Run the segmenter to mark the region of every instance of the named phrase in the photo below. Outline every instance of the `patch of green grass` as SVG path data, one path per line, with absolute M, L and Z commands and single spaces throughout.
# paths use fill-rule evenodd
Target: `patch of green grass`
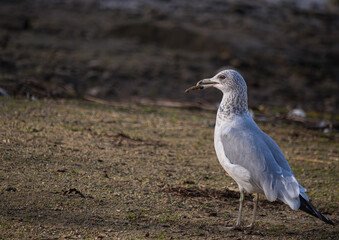
M 285 228 L 285 226 L 283 225 L 278 226 L 271 227 L 268 229 L 274 232 L 279 231 L 286 229 Z
M 204 236 L 205 235 L 203 231 L 200 229 L 195 229 L 195 232 L 200 236 Z
M 77 127 L 66 125 L 62 125 L 62 127 L 66 130 L 70 130 L 74 132 L 81 131 L 83 130 Z
M 300 174 L 304 172 L 304 169 L 295 167 L 293 169 L 294 173 L 296 173 Z
M 0 222 L 0 226 L 4 228 L 10 228 L 11 224 L 7 222 Z
M 136 219 L 138 217 L 134 214 L 130 214 L 132 215 L 127 215 L 127 218 L 131 220 L 134 219 Z
M 160 223 L 164 224 L 167 223 L 174 223 L 179 221 L 179 216 L 176 214 L 174 214 L 170 212 L 167 212 L 160 215 Z
M 149 106 L 142 106 L 142 108 L 143 112 L 147 114 L 156 113 L 157 111 L 157 109 L 153 107 Z
M 31 223 L 33 221 L 32 218 L 33 217 L 27 217 L 22 221 L 29 223 Z
M 175 121 L 180 119 L 178 115 L 174 114 L 170 116 L 170 120 Z
M 164 239 L 165 235 L 165 233 L 161 233 L 154 236 L 156 237 L 154 238 L 159 239 Z

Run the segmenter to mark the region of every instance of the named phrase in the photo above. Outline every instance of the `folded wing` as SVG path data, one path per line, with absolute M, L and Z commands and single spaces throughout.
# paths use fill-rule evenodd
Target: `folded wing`
M 273 201 L 277 198 L 290 206 L 294 210 L 299 209 L 300 205 L 299 193 L 307 199 L 305 193 L 305 189 L 300 186 L 295 177 L 287 161 L 276 143 L 267 135 L 259 129 L 252 119 L 247 119 L 247 121 L 243 121 L 239 124 L 229 129 L 225 133 L 221 133 L 221 139 L 225 154 L 232 164 L 241 166 L 251 173 L 249 182 L 262 190 L 269 201 Z

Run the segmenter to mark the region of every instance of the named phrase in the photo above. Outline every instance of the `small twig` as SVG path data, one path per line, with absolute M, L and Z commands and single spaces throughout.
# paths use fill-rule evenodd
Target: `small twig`
M 86 96 L 83 97 L 85 100 L 98 103 L 106 105 L 114 105 L 114 103 L 112 102 L 97 98 L 86 95 Z
M 72 188 L 63 192 L 63 195 L 68 195 L 74 193 L 74 194 L 78 194 L 80 197 L 85 198 L 85 196 L 78 190 L 74 188 Z
M 327 161 L 320 160 L 316 159 L 311 159 L 297 158 L 296 159 L 295 157 L 291 159 L 295 160 L 306 161 L 310 162 L 321 163 L 331 164 L 331 162 Z

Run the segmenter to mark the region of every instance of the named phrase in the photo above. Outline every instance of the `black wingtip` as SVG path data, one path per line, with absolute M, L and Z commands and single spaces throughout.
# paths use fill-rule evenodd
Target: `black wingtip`
M 299 209 L 313 216 L 318 218 L 326 223 L 334 226 L 334 223 L 325 216 L 318 211 L 312 204 L 310 201 L 308 201 L 305 199 L 300 195 L 299 194 L 300 202 L 300 207 Z

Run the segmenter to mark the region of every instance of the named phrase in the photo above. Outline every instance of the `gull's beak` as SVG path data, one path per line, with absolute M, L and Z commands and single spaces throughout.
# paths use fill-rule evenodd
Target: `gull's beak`
M 202 79 L 204 80 L 200 80 L 196 85 L 197 86 L 209 86 L 211 87 L 216 84 L 219 84 L 219 82 L 211 80 L 212 79 Z
M 212 87 L 217 84 L 219 84 L 219 82 L 214 81 L 210 79 L 202 79 L 204 80 L 200 80 L 196 85 L 196 86 L 191 87 L 185 90 L 185 93 L 188 93 L 189 91 L 196 90 L 201 90 Z

